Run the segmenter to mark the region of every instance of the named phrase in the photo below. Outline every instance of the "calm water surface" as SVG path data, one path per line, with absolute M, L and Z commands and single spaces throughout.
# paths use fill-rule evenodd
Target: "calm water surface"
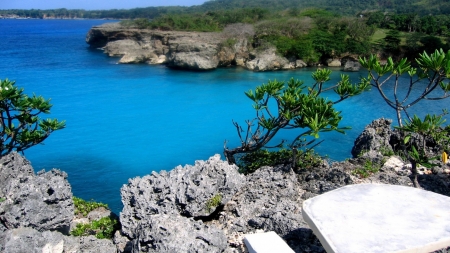
M 75 195 L 87 199 L 93 199 L 107 203 L 116 213 L 122 209 L 119 189 L 129 178 L 146 175 L 152 171 L 169 170 L 178 165 L 193 164 L 195 160 L 206 159 L 217 153 L 222 153 L 224 140 L 229 140 L 229 148 L 239 145 L 231 119 L 243 123 L 245 119 L 251 119 L 254 115 L 250 100 L 244 95 L 245 91 L 252 89 L 270 79 L 287 80 L 292 77 L 311 83 L 311 69 L 262 73 L 256 73 L 237 68 L 229 68 L 206 72 L 175 71 L 162 66 L 134 65 L 119 65 L 116 58 L 109 58 L 99 50 L 89 48 L 85 41 L 85 36 L 91 26 L 107 22 L 102 20 L 0 20 L 0 78 L 13 80 L 28 93 L 35 93 L 52 99 L 53 108 L 50 117 L 66 120 L 67 128 L 54 133 L 41 145 L 32 148 L 24 153 L 36 170 L 58 168 L 67 172 Z M 383 116 L 393 118 L 394 114 L 384 103 L 374 90 L 336 105 L 344 114 L 342 125 L 354 127 L 344 135 L 332 133 L 322 134 L 326 140 L 316 150 L 323 155 L 327 154 L 332 160 L 342 160 L 351 156 L 350 151 L 356 137 L 372 120 Z M 438 112 L 447 102 L 431 103 L 421 103 L 415 110 L 420 116 L 427 111 Z M 277 140 L 291 138 L 293 132 L 282 132 Z M 333 75 L 335 81 L 341 73 L 336 69 Z M 354 80 L 364 73 L 351 73 Z

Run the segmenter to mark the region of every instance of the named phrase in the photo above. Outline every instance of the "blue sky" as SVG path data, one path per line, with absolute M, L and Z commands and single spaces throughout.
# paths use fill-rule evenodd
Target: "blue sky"
M 0 0 L 0 9 L 54 9 L 58 8 L 77 9 L 95 10 L 102 9 L 128 9 L 140 7 L 161 6 L 184 6 L 201 5 L 208 0 L 168 0 L 164 1 L 160 0 Z

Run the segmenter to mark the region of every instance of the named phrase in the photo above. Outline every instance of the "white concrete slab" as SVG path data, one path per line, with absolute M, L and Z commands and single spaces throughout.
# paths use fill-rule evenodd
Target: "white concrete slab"
M 287 245 L 285 241 L 274 232 L 270 230 L 270 232 L 263 233 L 249 234 L 245 235 L 244 240 L 245 243 L 249 252 L 250 253 L 294 253 L 294 251 Z
M 360 184 L 343 187 L 307 200 L 303 204 L 303 218 L 309 225 L 328 253 L 394 252 L 405 253 L 412 252 L 416 253 L 433 251 L 450 246 L 450 198 L 436 193 L 409 187 L 392 185 L 370 184 Z

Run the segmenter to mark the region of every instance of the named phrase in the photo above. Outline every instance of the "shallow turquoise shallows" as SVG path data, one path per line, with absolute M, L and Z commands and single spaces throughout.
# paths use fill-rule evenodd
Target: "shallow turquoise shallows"
M 169 170 L 178 165 L 193 164 L 195 160 L 206 159 L 217 153 L 222 153 L 225 139 L 231 149 L 239 144 L 232 119 L 241 123 L 254 117 L 251 101 L 244 95 L 245 91 L 252 89 L 270 79 L 287 80 L 292 77 L 311 83 L 311 69 L 278 72 L 256 73 L 239 68 L 228 68 L 205 72 L 195 72 L 172 70 L 162 66 L 136 65 L 119 65 L 116 58 L 109 58 L 99 50 L 90 48 L 85 42 L 85 35 L 92 26 L 107 22 L 103 20 L 0 20 L 0 78 L 13 80 L 28 93 L 34 93 L 52 99 L 53 108 L 50 117 L 66 120 L 67 128 L 53 134 L 42 144 L 24 152 L 36 170 L 58 168 L 67 172 L 75 195 L 82 198 L 105 202 L 116 212 L 121 211 L 120 188 L 129 178 L 146 175 L 154 171 Z M 342 126 L 353 126 L 345 135 L 330 133 L 320 135 L 326 140 L 315 150 L 333 160 L 342 160 L 351 156 L 350 151 L 355 139 L 368 123 L 379 117 L 393 118 L 394 114 L 379 97 L 373 89 L 363 96 L 355 97 L 337 105 L 344 115 Z M 428 111 L 437 112 L 449 102 L 431 102 L 418 105 L 415 112 L 421 115 Z M 296 133 L 285 131 L 278 136 L 276 141 L 291 138 Z M 365 73 L 350 73 L 354 81 Z M 337 80 L 341 72 L 336 68 L 333 80 Z M 332 93 L 325 96 L 333 97 Z

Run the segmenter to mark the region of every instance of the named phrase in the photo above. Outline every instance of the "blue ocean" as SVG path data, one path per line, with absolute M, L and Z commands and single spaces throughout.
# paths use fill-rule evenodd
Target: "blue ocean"
M 29 94 L 35 93 L 51 99 L 53 106 L 51 114 L 43 116 L 66 121 L 67 128 L 53 133 L 44 143 L 25 151 L 26 158 L 30 160 L 35 170 L 58 168 L 68 173 L 68 178 L 75 196 L 107 203 L 117 213 L 121 211 L 120 188 L 131 178 L 148 174 L 153 171 L 170 170 L 178 165 L 193 164 L 195 160 L 204 160 L 217 153 L 222 154 L 225 140 L 231 149 L 240 143 L 232 120 L 244 124 L 245 119 L 251 119 L 255 116 L 251 102 L 243 93 L 269 80 L 287 80 L 293 77 L 312 84 L 311 69 L 258 73 L 239 68 L 227 68 L 204 72 L 172 70 L 163 66 L 117 64 L 118 59 L 109 57 L 100 50 L 89 48 L 85 41 L 86 34 L 92 26 L 112 21 L 98 20 L 0 20 L 0 78 L 13 80 Z M 352 126 L 347 134 L 327 133 L 320 136 L 326 140 L 315 150 L 333 161 L 349 158 L 354 140 L 370 121 L 381 117 L 394 118 L 395 114 L 380 97 L 375 89 L 363 95 L 349 99 L 337 105 L 343 116 L 342 126 Z M 429 112 L 439 113 L 449 102 L 426 101 L 413 108 L 419 116 Z M 296 132 L 283 131 L 275 141 L 292 138 Z M 337 81 L 341 73 L 339 69 L 333 69 L 333 81 Z M 366 73 L 349 73 L 354 81 Z M 328 98 L 335 98 L 331 92 Z

